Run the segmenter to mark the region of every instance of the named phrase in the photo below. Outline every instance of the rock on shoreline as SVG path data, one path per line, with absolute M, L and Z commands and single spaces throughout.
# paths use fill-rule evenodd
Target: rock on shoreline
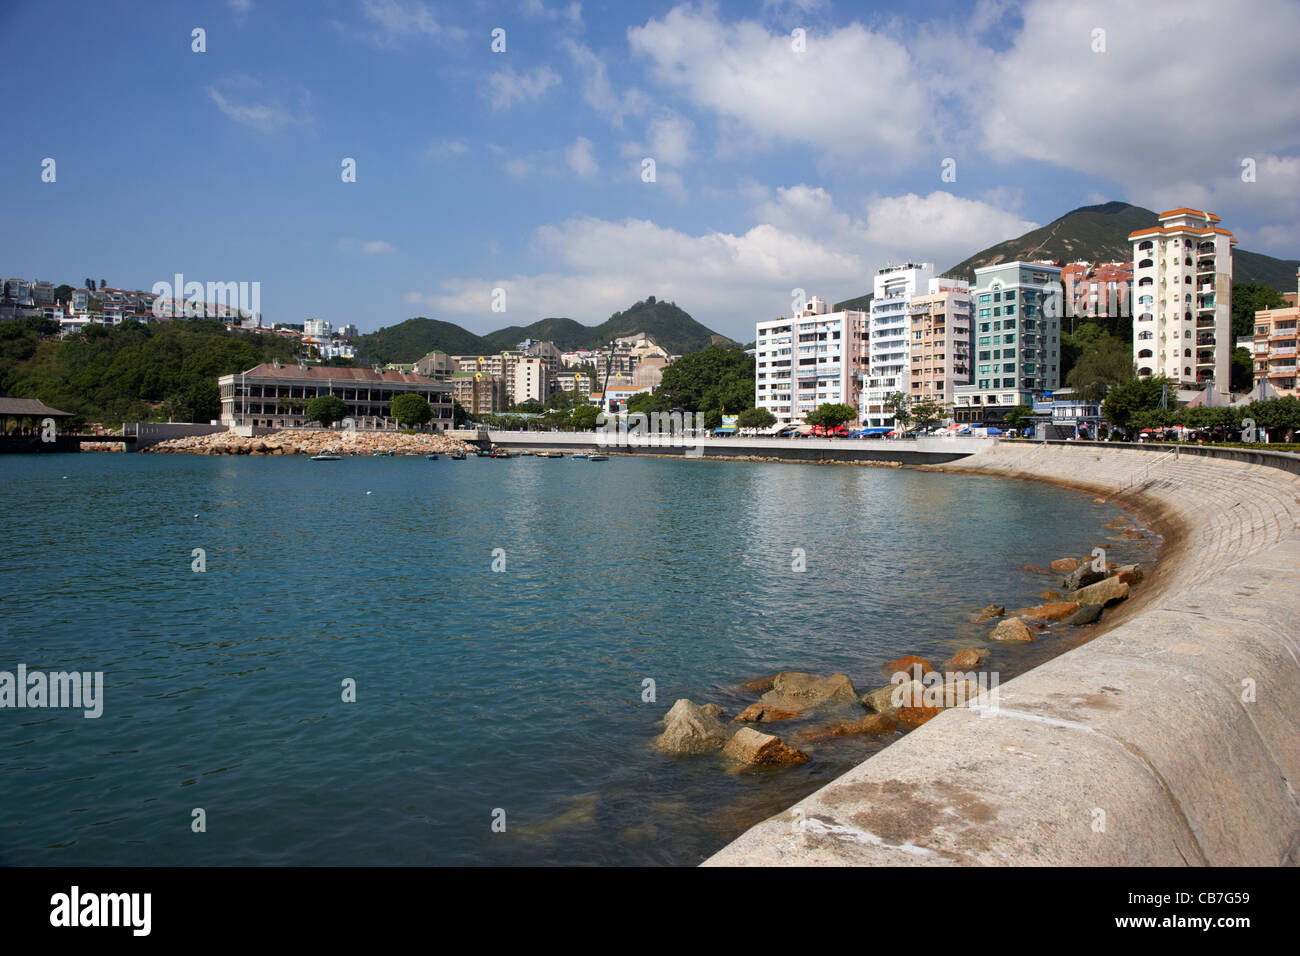
M 359 431 L 351 432 L 323 429 L 291 429 L 248 438 L 228 432 L 172 439 L 141 449 L 141 453 L 220 455 L 310 455 L 327 454 L 368 456 L 378 452 L 391 452 L 395 455 L 449 454 L 455 452 L 472 452 L 474 447 L 465 442 L 435 433 L 407 433 L 391 431 Z

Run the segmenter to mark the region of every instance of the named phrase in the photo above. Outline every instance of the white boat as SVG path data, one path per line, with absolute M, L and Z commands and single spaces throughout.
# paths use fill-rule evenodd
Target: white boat
M 310 460 L 315 461 L 331 461 L 340 460 L 342 456 L 330 454 L 322 454 L 318 455 L 312 456 Z

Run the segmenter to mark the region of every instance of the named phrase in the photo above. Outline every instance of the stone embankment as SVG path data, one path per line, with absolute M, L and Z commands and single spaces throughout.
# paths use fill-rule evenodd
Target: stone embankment
M 281 431 L 258 437 L 245 437 L 229 432 L 172 439 L 141 449 L 142 453 L 221 455 L 311 455 L 326 454 L 349 455 L 368 455 L 391 452 L 395 455 L 449 454 L 453 452 L 472 452 L 474 447 L 462 441 L 438 434 L 364 431 L 349 432 L 323 429 L 294 429 Z
M 1165 536 L 1157 570 L 1133 597 L 1109 611 L 1118 627 L 983 694 L 972 705 L 943 709 L 904 737 L 784 812 L 755 826 L 708 860 L 706 865 L 1275 865 L 1300 863 L 1300 811 L 1295 782 L 1300 779 L 1300 456 L 1193 449 L 1171 450 L 1076 442 L 1042 445 L 1003 443 L 970 458 L 934 469 L 966 475 L 1037 480 L 1082 490 L 1118 503 Z M 1126 567 L 1095 583 L 1073 578 L 1097 608 L 1141 575 Z

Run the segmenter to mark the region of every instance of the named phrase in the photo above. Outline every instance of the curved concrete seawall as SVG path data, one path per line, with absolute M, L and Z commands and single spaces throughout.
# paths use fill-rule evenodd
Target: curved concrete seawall
M 708 860 L 705 865 L 1183 865 L 1275 865 L 1300 863 L 1300 592 L 1300 456 L 1262 452 L 1077 443 L 1024 444 L 1004 442 L 976 456 L 932 470 L 1045 481 L 1091 491 L 1142 514 L 1168 541 L 1150 588 L 1140 588 L 1119 626 L 1001 686 L 995 709 L 984 701 L 944 712 L 784 812 L 752 828 Z

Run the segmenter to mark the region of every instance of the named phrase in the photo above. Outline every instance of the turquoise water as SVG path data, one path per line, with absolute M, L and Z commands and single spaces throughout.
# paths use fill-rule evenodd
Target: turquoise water
M 940 661 L 961 645 L 987 646 L 987 628 L 968 624 L 972 607 L 1033 604 L 1049 580 L 1019 569 L 1101 544 L 1118 509 L 1048 486 L 893 469 L 619 458 L 603 463 L 537 459 L 483 460 L 249 458 L 89 454 L 0 458 L 1 669 L 103 671 L 104 716 L 85 720 L 80 711 L 0 709 L 0 864 L 487 864 L 504 863 L 695 864 L 749 826 L 831 779 L 882 745 L 877 740 L 808 745 L 808 764 L 780 772 L 728 774 L 719 757 L 672 758 L 651 749 L 657 722 L 677 697 L 719 702 L 732 714 L 753 700 L 734 685 L 781 669 L 848 673 L 861 693 L 888 682 L 880 664 L 907 652 Z M 1025 648 L 996 648 L 1003 679 L 1071 639 L 1062 631 Z M 793 549 L 805 549 L 807 572 L 791 572 Z M 193 809 L 206 811 L 206 833 L 191 832 Z M 657 702 L 642 702 L 643 679 L 655 680 Z M 206 550 L 206 572 L 192 571 L 194 548 Z M 347 678 L 356 681 L 356 702 L 340 699 Z M 494 810 L 505 810 L 505 832 L 493 832 Z M 494 549 L 504 549 L 505 570 L 493 572 Z

